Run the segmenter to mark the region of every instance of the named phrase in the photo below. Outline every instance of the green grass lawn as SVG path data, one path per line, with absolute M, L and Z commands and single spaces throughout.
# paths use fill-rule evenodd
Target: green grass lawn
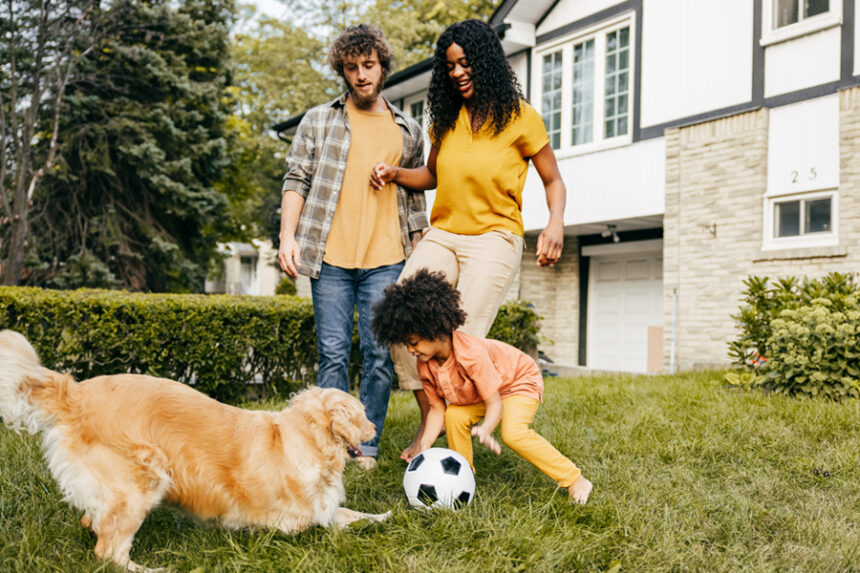
M 381 524 L 361 523 L 340 533 L 316 527 L 292 537 L 269 531 L 227 531 L 216 524 L 202 525 L 169 506 L 153 511 L 138 533 L 131 557 L 140 564 L 180 571 L 462 571 L 472 573 L 500 571 L 707 571 L 840 572 L 860 569 L 860 402 L 833 403 L 730 390 L 721 383 L 722 373 L 697 373 L 671 377 L 617 376 L 547 380 L 545 400 L 535 420 L 535 428 L 582 468 L 595 487 L 587 506 L 569 506 L 565 491 L 505 447 L 499 458 L 476 444 L 477 498 L 463 511 L 419 512 L 408 507 L 400 485 L 406 464 L 397 458 L 417 426 L 417 408 L 410 393 L 394 392 L 377 468 L 368 474 L 351 463 L 346 471 L 347 507 L 370 512 L 394 511 L 391 520 Z M 94 537 L 79 526 L 80 513 L 63 502 L 43 462 L 38 439 L 0 428 L 0 571 L 114 571 L 93 557 Z

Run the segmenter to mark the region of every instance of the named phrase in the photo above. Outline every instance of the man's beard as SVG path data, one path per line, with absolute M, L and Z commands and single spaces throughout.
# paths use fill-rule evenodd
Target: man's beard
M 364 96 L 358 93 L 352 85 L 349 85 L 349 90 L 355 104 L 360 109 L 366 109 L 371 107 L 377 100 L 383 88 L 384 81 L 380 81 L 375 87 L 372 93 L 367 96 Z

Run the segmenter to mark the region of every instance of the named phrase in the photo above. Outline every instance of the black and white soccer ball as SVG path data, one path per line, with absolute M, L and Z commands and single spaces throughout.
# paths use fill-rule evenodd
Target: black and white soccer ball
M 443 448 L 430 448 L 420 453 L 410 461 L 404 474 L 403 485 L 409 503 L 414 507 L 422 509 L 448 508 L 455 509 L 468 505 L 473 499 L 475 492 L 475 482 L 474 475 L 468 462 L 463 456 L 454 450 Z

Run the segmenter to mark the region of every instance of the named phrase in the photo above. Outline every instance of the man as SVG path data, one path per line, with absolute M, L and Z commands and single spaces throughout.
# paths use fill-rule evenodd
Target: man
M 381 32 L 372 26 L 360 25 L 346 29 L 333 43 L 328 57 L 330 66 L 344 79 L 348 89 L 341 97 L 308 111 L 299 126 L 288 153 L 283 189 L 279 257 L 280 267 L 294 279 L 300 273 L 310 276 L 316 325 L 319 360 L 318 383 L 321 387 L 349 388 L 348 370 L 355 309 L 358 313 L 362 369 L 360 399 L 376 429 L 376 437 L 362 445 L 358 461 L 367 469 L 373 468 L 387 410 L 394 370 L 387 345 L 379 345 L 371 333 L 372 307 L 382 296 L 384 288 L 395 283 L 414 244 L 428 225 L 424 194 L 392 183 L 375 190 L 371 185 L 371 170 L 378 161 L 411 168 L 423 164 L 423 138 L 419 125 L 380 95 L 390 69 L 391 49 Z

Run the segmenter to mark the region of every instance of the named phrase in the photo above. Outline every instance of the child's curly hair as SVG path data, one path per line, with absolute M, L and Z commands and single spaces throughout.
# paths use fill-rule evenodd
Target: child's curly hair
M 389 74 L 391 69 L 392 49 L 381 30 L 373 26 L 365 24 L 355 26 L 351 26 L 340 33 L 331 46 L 328 56 L 328 62 L 341 78 L 345 78 L 343 71 L 345 58 L 352 58 L 370 55 L 375 50 L 383 71 L 382 79 L 385 80 Z
M 451 333 L 456 330 L 465 322 L 466 314 L 460 307 L 460 294 L 446 279 L 442 272 L 432 272 L 424 267 L 410 277 L 385 289 L 383 299 L 373 307 L 374 315 L 371 327 L 374 334 L 379 342 L 385 344 L 405 343 L 409 335 L 416 335 L 425 340 L 432 340 Z

